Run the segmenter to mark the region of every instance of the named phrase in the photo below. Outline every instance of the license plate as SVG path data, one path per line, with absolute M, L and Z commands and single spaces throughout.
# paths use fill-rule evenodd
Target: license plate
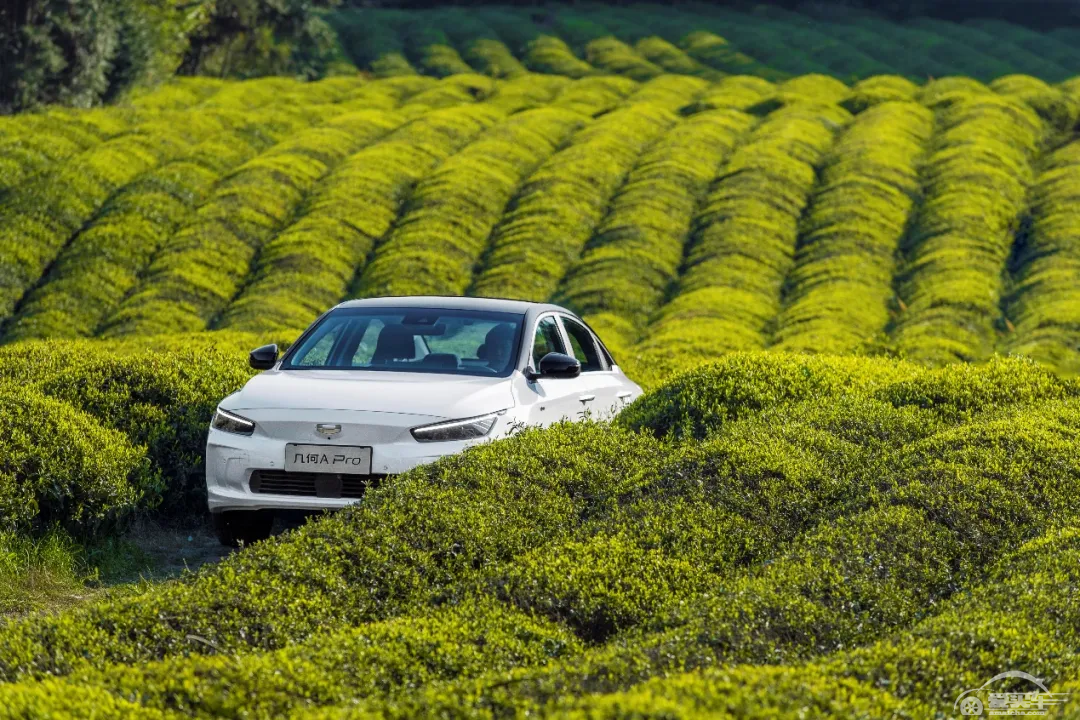
M 289 443 L 286 447 L 285 471 L 368 475 L 371 471 L 372 447 L 360 447 L 296 444 Z

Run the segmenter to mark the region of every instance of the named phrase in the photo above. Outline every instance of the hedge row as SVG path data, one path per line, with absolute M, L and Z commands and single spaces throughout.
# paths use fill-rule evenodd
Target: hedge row
M 536 9 L 492 6 L 469 10 L 428 8 L 421 11 L 376 9 L 338 13 L 339 37 L 356 63 L 380 74 L 412 71 L 402 53 L 408 53 L 419 70 L 436 75 L 492 68 L 496 74 L 523 62 L 532 71 L 581 77 L 597 72 L 641 74 L 664 71 L 701 75 L 703 67 L 714 72 L 758 75 L 775 81 L 793 74 L 824 73 L 850 82 L 876 75 L 899 75 L 918 82 L 951 75 L 969 75 L 985 81 L 1021 72 L 1055 83 L 1074 75 L 1080 59 L 1068 27 L 1042 34 L 1010 23 L 988 20 L 960 23 L 924 18 L 901 24 L 864 11 L 829 10 L 827 6 L 803 7 L 794 12 L 767 5 L 750 12 L 709 5 L 674 8 L 646 3 L 617 9 L 594 3 Z M 495 63 L 472 51 L 480 46 L 495 49 Z M 416 12 L 424 12 L 423 22 L 415 21 Z
M 35 389 L 21 386 L 6 380 L 0 381 L 0 399 L 5 409 L 0 418 L 0 532 L 36 532 L 58 525 L 74 535 L 85 536 L 109 529 L 115 521 L 135 508 L 146 489 L 141 481 L 148 470 L 143 453 L 119 432 L 105 428 L 93 418 L 66 403 L 45 396 Z
M 493 235 L 491 250 L 470 291 L 474 294 L 540 300 L 550 297 L 570 265 L 579 255 L 587 239 L 602 218 L 608 203 L 631 169 L 641 152 L 675 124 L 677 118 L 664 106 L 683 104 L 702 88 L 697 84 L 671 82 L 667 78 L 647 83 L 626 101 L 628 106 L 605 115 L 574 136 L 570 145 L 552 157 L 531 175 Z
M 905 245 L 903 263 L 896 283 L 901 310 L 892 335 L 900 351 L 929 364 L 984 359 L 992 352 L 996 341 L 995 323 L 1000 315 L 1001 276 L 1026 204 L 1026 192 L 1032 178 L 1032 163 L 1043 139 L 1044 125 L 1036 113 L 1024 105 L 989 93 L 954 97 L 937 108 L 937 129 L 925 171 L 924 200 Z
M 18 301 L 40 276 L 68 241 L 101 207 L 111 194 L 141 174 L 185 151 L 189 141 L 202 139 L 211 133 L 223 129 L 221 121 L 211 115 L 200 114 L 195 117 L 162 115 L 110 140 L 93 145 L 88 150 L 68 158 L 59 169 L 14 189 L 0 200 L 0 319 L 10 316 Z
M 612 110 L 629 98 L 638 99 L 643 88 L 635 82 L 625 78 L 606 76 L 573 81 L 555 97 L 550 107 L 573 111 L 589 117 L 597 117 Z
M 1041 170 L 1031 195 L 1031 225 L 1023 234 L 1017 257 L 1019 269 L 1014 290 L 1007 298 L 1006 313 L 1017 330 L 1007 343 L 1008 350 L 1036 358 L 1067 374 L 1080 374 L 1080 319 L 1076 280 L 1080 271 L 1080 172 L 1080 142 L 1074 141 L 1049 154 L 1041 164 Z
M 394 717 L 490 712 L 498 716 L 537 713 L 550 704 L 574 706 L 582 694 L 615 691 L 670 671 L 744 663 L 793 663 L 869 641 L 933 616 L 947 598 L 963 587 L 979 587 L 988 568 L 1012 569 L 998 558 L 1061 521 L 1076 518 L 1075 490 L 1080 471 L 1067 448 L 1076 441 L 1080 423 L 1074 404 L 1023 408 L 934 433 L 918 415 L 872 409 L 896 435 L 880 438 L 885 446 L 903 442 L 884 477 L 873 464 L 856 472 L 861 488 L 838 482 L 849 511 L 869 507 L 835 519 L 829 517 L 830 504 L 808 512 L 822 521 L 757 571 L 738 575 L 685 603 L 668 616 L 660 615 L 588 653 L 539 669 L 497 673 L 428 688 L 362 707 Z M 873 686 L 918 688 L 918 680 L 905 677 L 905 643 L 896 642 L 894 656 L 884 658 L 881 667 L 893 682 Z M 813 429 L 797 424 L 824 413 L 811 403 L 776 413 L 757 430 L 795 415 L 791 435 Z M 662 586 L 670 572 L 646 565 L 636 572 L 628 564 L 620 582 Z M 549 576 L 554 581 L 605 568 L 577 556 Z M 639 602 L 640 593 L 621 596 L 588 594 L 613 610 Z M 833 414 L 833 427 L 850 439 L 856 419 L 843 411 Z M 983 661 L 1009 664 L 1008 650 L 991 649 Z M 576 584 L 577 592 L 613 587 L 587 580 Z M 993 616 L 983 626 L 1004 631 L 1010 624 Z M 962 631 L 955 625 L 949 636 L 962 646 Z M 578 612 L 589 606 L 575 594 L 572 605 Z M 867 667 L 845 672 L 863 680 Z M 553 588 L 544 586 L 538 599 L 547 599 Z M 986 645 L 974 643 L 973 652 L 986 653 Z M 849 449 L 842 451 L 855 464 L 858 457 Z M 646 632 L 649 624 L 671 627 Z M 945 664 L 930 669 L 941 674 Z
M 583 254 L 563 280 L 556 298 L 585 316 L 587 321 L 601 331 L 606 343 L 615 347 L 633 343 L 677 276 L 683 258 L 683 246 L 692 219 L 707 190 L 734 147 L 754 123 L 750 116 L 735 110 L 702 111 L 674 127 L 644 153 L 611 203 Z
M 223 328 L 261 331 L 273 328 L 300 328 L 345 296 L 358 270 L 378 243 L 390 230 L 410 190 L 416 182 L 478 134 L 502 120 L 502 112 L 480 104 L 429 112 L 395 130 L 379 142 L 348 157 L 315 191 L 301 210 L 298 218 L 263 247 L 251 281 L 226 311 L 220 323 Z M 397 121 L 386 117 L 383 128 L 389 131 Z
M 883 334 L 889 321 L 888 305 L 893 296 L 894 258 L 920 190 L 918 169 L 932 130 L 932 113 L 911 102 L 884 102 L 860 114 L 840 137 L 827 159 L 802 225 L 795 266 L 787 278 L 784 303 L 772 341 L 778 350 L 829 353 L 855 352 Z
M 541 108 L 520 113 L 486 131 L 420 181 L 387 239 L 376 248 L 372 259 L 359 276 L 355 294 L 361 297 L 425 294 L 436 295 L 463 295 L 471 282 L 474 268 L 487 246 L 488 238 L 520 184 L 577 130 L 585 124 L 586 119 L 575 112 L 551 108 Z
M 145 279 L 107 319 L 102 334 L 109 336 L 200 330 L 210 325 L 240 291 L 261 246 L 285 226 L 316 183 L 347 155 L 381 138 L 392 126 L 381 111 L 368 111 L 349 114 L 320 127 L 293 127 L 302 131 L 238 167 L 232 174 L 216 186 L 210 199 L 199 208 L 193 221 L 169 239 L 145 273 Z
M 815 169 L 833 143 L 833 133 L 849 121 L 849 114 L 837 106 L 796 102 L 770 114 L 734 153 L 694 219 L 694 228 L 675 297 L 660 309 L 635 353 L 643 381 L 654 382 L 654 373 L 666 374 L 729 351 L 758 349 L 765 345 L 770 323 L 779 310 L 781 286 L 794 261 L 799 218 L 808 201 L 816 179 Z
M 235 657 L 179 657 L 138 667 L 116 666 L 55 682 L 0 686 L 0 708 L 19 708 L 23 702 L 38 712 L 73 711 L 66 701 L 72 691 L 91 687 L 125 698 L 136 698 L 141 707 L 158 712 L 176 712 L 188 717 L 240 718 L 283 716 L 306 707 L 337 704 L 487 671 L 542 665 L 581 650 L 579 641 L 564 628 L 486 599 L 468 599 L 425 615 L 363 625 L 319 637 L 317 642 L 299 644 L 271 653 Z M 0 717 L 22 717 L 16 712 L 0 710 Z M 75 707 L 84 712 L 92 707 L 80 704 Z
M 203 459 L 208 423 L 219 400 L 239 388 L 251 376 L 242 354 L 227 346 L 217 349 L 211 337 L 199 337 L 188 340 L 176 340 L 156 351 L 145 351 L 146 342 L 127 347 L 86 341 L 64 342 L 54 341 L 17 343 L 0 349 L 0 380 L 48 396 L 96 419 L 104 427 L 90 438 L 102 436 L 106 428 L 123 433 L 128 443 L 146 454 L 133 503 L 120 509 L 159 508 L 168 513 L 205 506 Z M 33 442 L 82 445 L 78 433 L 43 432 L 40 424 L 22 428 L 19 433 L 32 433 Z M 84 484 L 75 477 L 64 481 L 57 473 L 42 474 L 54 481 L 58 504 Z M 108 463 L 113 455 L 125 452 L 109 450 L 117 443 L 102 443 L 101 455 L 91 454 L 92 462 Z M 29 471 L 20 477 L 22 483 L 33 476 Z M 41 453 L 41 462 L 57 453 Z M 250 338 L 235 343 L 250 346 Z M 21 422 L 33 419 L 27 414 Z M 36 422 L 49 423 L 45 417 Z
M 614 427 L 578 423 L 526 433 L 432 464 L 384 485 L 347 511 L 245 551 L 185 582 L 161 585 L 141 595 L 100 600 L 60 615 L 32 618 L 0 629 L 0 671 L 5 679 L 139 662 L 195 652 L 227 655 L 277 649 L 311 638 L 309 648 L 328 647 L 318 637 L 360 623 L 427 611 L 429 604 L 463 598 L 478 590 L 567 624 L 585 640 L 614 639 L 588 667 L 625 658 L 639 669 L 643 658 L 743 657 L 755 660 L 809 656 L 914 621 L 929 603 L 976 579 L 995 555 L 1055 520 L 1074 516 L 1080 470 L 1073 450 L 1080 426 L 1075 405 L 1076 389 L 1030 363 L 1004 362 L 984 368 L 964 367 L 931 373 L 884 361 L 838 361 L 770 355 L 701 371 L 706 385 L 744 389 L 739 373 L 756 378 L 755 396 L 728 396 L 737 422 L 707 421 L 714 434 L 706 443 L 676 446 Z M 858 363 L 878 380 L 857 385 L 845 381 Z M 740 592 L 701 594 L 701 584 Z M 670 592 L 653 592 L 653 582 L 665 583 Z M 623 684 L 622 671 L 605 675 Z
M 192 147 L 179 158 L 141 176 L 116 193 L 106 202 L 98 216 L 66 245 L 38 285 L 22 302 L 6 328 L 2 339 L 8 342 L 27 338 L 88 337 L 94 335 L 105 318 L 137 284 L 140 276 L 158 250 L 180 227 L 191 221 L 195 208 L 207 198 L 211 189 L 221 176 L 255 155 L 270 139 L 254 126 L 241 130 L 228 130 L 214 135 Z

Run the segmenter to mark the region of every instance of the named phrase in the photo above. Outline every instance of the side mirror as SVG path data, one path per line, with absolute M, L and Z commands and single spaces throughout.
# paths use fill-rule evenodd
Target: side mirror
M 529 381 L 541 378 L 568 379 L 578 377 L 581 372 L 581 364 L 576 358 L 562 353 L 552 352 L 547 354 L 540 360 L 538 371 L 530 373 Z
M 270 369 L 276 364 L 278 357 L 278 346 L 275 344 L 270 344 L 252 350 L 249 355 L 249 366 L 258 370 L 265 370 Z

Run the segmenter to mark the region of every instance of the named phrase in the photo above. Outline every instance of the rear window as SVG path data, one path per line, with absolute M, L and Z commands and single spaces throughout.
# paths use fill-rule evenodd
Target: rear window
M 511 313 L 427 308 L 342 308 L 331 312 L 284 358 L 283 369 L 329 369 L 459 374 L 507 377 L 515 368 L 520 344 L 523 316 Z

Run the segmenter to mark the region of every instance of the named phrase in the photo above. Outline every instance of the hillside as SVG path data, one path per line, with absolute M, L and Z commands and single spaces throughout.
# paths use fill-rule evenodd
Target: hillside
M 1080 73 L 1080 27 L 1063 23 L 1045 32 L 990 17 L 974 17 L 964 23 L 915 14 L 900 21 L 843 4 L 805 3 L 796 10 L 761 3 L 748 10 L 706 3 L 636 4 L 614 11 L 610 5 L 587 3 L 534 6 L 490 6 L 449 8 L 341 10 L 330 17 L 346 55 L 359 67 L 383 76 L 419 73 L 440 76 L 472 71 L 505 78 L 526 71 L 581 77 L 596 74 L 619 74 L 642 81 L 663 73 L 691 74 L 713 80 L 725 74 L 755 74 L 772 80 L 811 73 L 827 74 L 849 83 L 877 75 L 896 74 L 918 82 L 953 75 L 965 75 L 986 82 L 1011 74 L 1029 74 L 1050 82 L 1061 82 Z
M 736 353 L 665 386 L 628 410 L 616 425 L 575 424 L 522 434 L 413 471 L 371 492 L 357 506 L 277 539 L 257 544 L 194 576 L 0 626 L 0 718 L 206 718 L 549 717 L 592 718 L 886 718 L 951 717 L 954 697 L 1010 666 L 1043 677 L 1057 693 L 1077 690 L 1078 604 L 1079 388 L 1030 363 L 1010 360 L 930 371 L 895 361 Z M 37 377 L 43 393 L 63 390 L 93 418 L 95 387 L 137 387 L 84 363 L 75 375 L 92 380 L 56 386 L 47 369 Z
M 322 310 L 347 297 L 413 293 L 490 295 L 565 302 L 597 327 L 620 360 L 645 383 L 728 351 L 772 348 L 808 352 L 892 352 L 930 364 L 985 360 L 994 353 L 1022 352 L 1069 374 L 1078 372 L 1077 270 L 1080 81 L 1051 85 L 1027 76 L 1009 76 L 985 85 L 968 78 L 945 78 L 919 85 L 888 75 L 850 85 L 816 74 L 775 82 L 746 75 L 707 79 L 669 74 L 642 82 L 611 76 L 571 78 L 532 74 L 502 80 L 462 73 L 448 77 L 338 78 L 307 84 L 276 78 L 243 82 L 184 80 L 114 108 L 19 115 L 0 122 L 0 337 L 6 342 L 35 338 L 120 337 L 220 329 L 293 336 Z
M 383 481 L 352 508 L 254 546 L 179 580 L 124 587 L 56 611 L 0 621 L 0 720 L 8 718 L 569 718 L 947 718 L 957 694 L 1013 667 L 1073 694 L 1064 716 L 1080 718 L 1080 492 L 1080 39 L 1071 28 L 1041 31 L 999 21 L 888 20 L 852 9 L 605 8 L 581 4 L 548 8 L 350 9 L 324 15 L 357 71 L 321 80 L 183 78 L 96 109 L 53 108 L 0 118 L 0 584 L 32 567 L 15 540 L 108 547 L 140 516 L 183 525 L 205 516 L 203 449 L 212 409 L 251 376 L 245 351 L 266 342 L 290 343 L 320 312 L 346 298 L 406 294 L 464 294 L 558 301 L 580 312 L 607 342 L 620 365 L 649 391 L 610 424 L 581 423 L 525 432 Z

